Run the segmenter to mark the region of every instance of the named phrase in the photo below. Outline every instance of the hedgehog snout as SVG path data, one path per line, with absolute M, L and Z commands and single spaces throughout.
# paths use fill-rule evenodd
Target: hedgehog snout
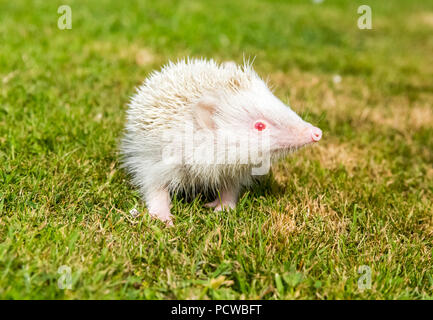
M 292 128 L 292 145 L 303 146 L 312 143 L 318 142 L 322 137 L 322 130 L 308 123 L 305 124 L 307 125 L 303 125 L 298 128 Z
M 312 127 L 310 130 L 311 134 L 311 139 L 312 137 L 313 142 L 317 142 L 321 139 L 322 135 L 322 130 L 316 127 Z

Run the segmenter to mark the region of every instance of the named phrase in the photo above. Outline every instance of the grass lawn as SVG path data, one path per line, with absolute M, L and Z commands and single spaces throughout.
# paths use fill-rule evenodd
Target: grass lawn
M 433 299 L 433 184 L 433 1 L 306 1 L 213 0 L 199 1 L 0 1 L 0 298 L 7 299 L 294 299 Z M 175 227 L 168 229 L 160 222 L 150 219 L 139 197 L 119 163 L 118 150 L 128 99 L 149 73 L 171 59 L 190 56 L 242 62 L 244 57 L 255 57 L 255 70 L 274 85 L 275 93 L 305 119 L 324 130 L 322 141 L 279 162 L 265 181 L 243 194 L 236 211 L 216 213 L 203 207 L 203 198 L 190 202 L 174 199 Z M 368 3 L 372 9 L 373 30 L 359 30 L 357 7 Z M 72 8 L 72 30 L 59 30 L 57 8 L 65 3 Z M 61 265 L 71 269 L 71 289 L 60 289 L 69 279 Z M 371 288 L 357 287 L 371 270 Z M 133 219 L 128 211 L 135 207 L 141 214 Z

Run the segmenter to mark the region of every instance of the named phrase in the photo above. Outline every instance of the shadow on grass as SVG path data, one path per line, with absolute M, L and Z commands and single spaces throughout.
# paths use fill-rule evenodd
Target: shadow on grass
M 262 197 L 266 197 L 272 195 L 277 197 L 284 195 L 286 191 L 286 187 L 280 184 L 275 180 L 274 175 L 271 173 L 257 179 L 254 184 L 250 187 L 242 188 L 239 197 L 240 200 L 247 192 L 247 201 L 253 199 Z M 188 194 L 184 192 L 179 192 L 172 195 L 173 201 L 180 203 L 187 204 L 196 201 L 200 202 L 202 205 L 211 201 L 215 200 L 218 195 L 218 191 L 210 191 L 208 192 L 199 192 L 195 195 Z

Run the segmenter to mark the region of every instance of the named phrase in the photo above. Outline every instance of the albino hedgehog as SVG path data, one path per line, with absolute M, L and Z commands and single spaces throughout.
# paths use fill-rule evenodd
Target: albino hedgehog
M 125 132 L 121 148 L 123 164 L 131 175 L 134 184 L 139 187 L 151 215 L 172 225 L 172 216 L 170 212 L 170 194 L 181 191 L 191 195 L 201 191 L 212 192 L 218 195 L 214 201 L 205 205 L 216 210 L 235 208 L 241 187 L 250 185 L 253 180 L 253 176 L 267 173 L 269 160 L 274 160 L 291 151 L 310 143 L 320 141 L 322 134 L 321 130 L 304 121 L 293 111 L 274 96 L 266 84 L 255 72 L 249 62 L 240 67 L 231 62 L 219 65 L 212 60 L 188 59 L 174 63 L 170 62 L 158 72 L 153 72 L 144 82 L 132 98 L 129 107 Z

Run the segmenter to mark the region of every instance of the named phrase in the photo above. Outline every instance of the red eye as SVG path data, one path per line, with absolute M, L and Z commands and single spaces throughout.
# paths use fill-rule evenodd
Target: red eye
M 266 124 L 260 121 L 259 121 L 255 123 L 254 128 L 259 131 L 262 131 L 266 128 Z

